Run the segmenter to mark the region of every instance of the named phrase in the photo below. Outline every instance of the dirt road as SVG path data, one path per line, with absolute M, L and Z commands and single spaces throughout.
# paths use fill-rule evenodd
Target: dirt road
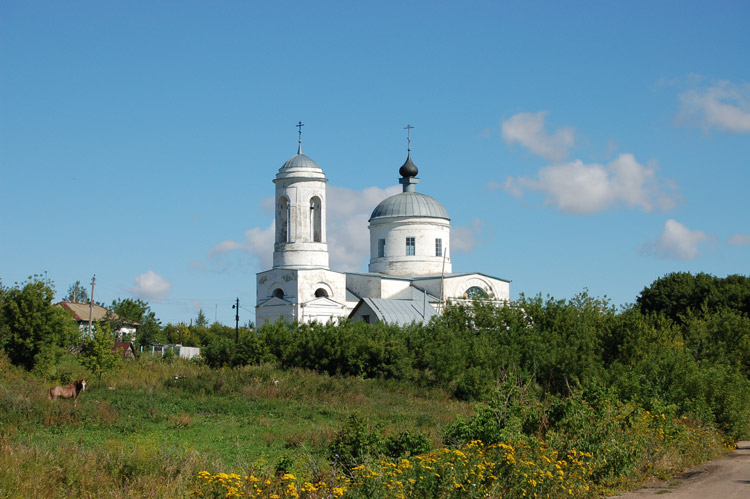
M 750 498 L 750 441 L 741 441 L 733 453 L 720 459 L 708 462 L 689 470 L 670 480 L 650 483 L 638 490 L 617 497 L 623 499 L 642 499 L 668 496 L 677 499 L 708 499 L 712 498 L 729 499 L 745 499 Z

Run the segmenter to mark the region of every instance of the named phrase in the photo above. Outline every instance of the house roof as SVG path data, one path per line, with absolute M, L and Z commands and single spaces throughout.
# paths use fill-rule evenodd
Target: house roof
M 350 288 L 346 288 L 346 301 L 348 302 L 359 301 L 360 297 L 349 289 Z
M 425 290 L 417 288 L 418 287 L 412 285 L 407 288 L 389 297 L 390 300 L 411 300 L 421 304 L 425 299 L 429 302 L 437 303 L 441 300 L 437 297 L 425 292 Z M 421 305 L 420 306 L 421 311 Z
M 96 304 L 93 305 L 93 310 L 91 310 L 89 303 L 80 303 L 64 301 L 56 304 L 56 305 L 72 312 L 74 320 L 78 322 L 89 322 L 90 313 L 93 321 L 98 321 L 104 319 L 107 314 L 108 310 Z
M 78 322 L 89 322 L 90 307 L 90 303 L 80 303 L 65 301 L 55 304 L 71 312 L 72 312 L 74 320 Z M 93 322 L 105 319 L 109 313 L 112 318 L 117 319 L 119 318 L 117 314 L 108 310 L 101 306 L 94 304 L 92 314 L 91 314 Z M 126 325 L 133 327 L 139 327 L 142 325 L 137 322 L 124 321 Z
M 402 326 L 410 324 L 413 322 L 422 323 L 427 323 L 432 317 L 437 315 L 436 311 L 429 302 L 425 304 L 423 300 L 401 300 L 370 298 L 363 298 L 351 313 L 350 318 L 362 305 L 372 310 L 379 321 L 389 324 Z
M 133 343 L 129 342 L 115 342 L 112 348 L 113 351 L 117 352 L 121 352 L 122 355 L 126 355 L 128 350 L 132 351 L 132 354 L 135 355 L 136 351 Z

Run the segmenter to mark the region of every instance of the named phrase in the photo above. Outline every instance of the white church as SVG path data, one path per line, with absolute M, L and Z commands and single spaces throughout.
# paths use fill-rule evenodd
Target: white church
M 478 273 L 453 273 L 450 257 L 451 228 L 449 215 L 444 206 L 434 198 L 416 191 L 418 169 L 411 159 L 409 146 L 406 160 L 399 170 L 403 192 L 384 199 L 375 207 L 369 220 L 370 256 L 368 272 L 341 272 L 330 269 L 326 232 L 326 176 L 318 164 L 302 153 L 300 136 L 298 152 L 283 164 L 273 181 L 275 185 L 275 239 L 272 269 L 257 274 L 256 320 L 258 325 L 280 320 L 323 323 L 348 318 L 369 323 L 382 322 L 401 325 L 417 322 L 427 323 L 433 316 L 440 314 L 446 304 L 479 297 L 501 304 L 509 300 L 510 281 Z

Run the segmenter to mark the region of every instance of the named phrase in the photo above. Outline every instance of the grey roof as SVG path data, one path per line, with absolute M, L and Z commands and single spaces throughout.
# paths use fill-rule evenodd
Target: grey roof
M 427 323 L 432 317 L 438 314 L 429 302 L 425 304 L 423 301 L 405 300 L 395 300 L 371 298 L 364 298 L 363 301 L 376 315 L 379 320 L 388 324 L 402 326 L 410 324 L 414 322 L 421 323 Z
M 370 220 L 382 217 L 423 217 L 440 218 L 450 220 L 447 211 L 441 203 L 433 198 L 424 194 L 413 192 L 403 192 L 387 198 L 377 205 L 371 215 Z
M 485 277 L 490 279 L 507 282 L 509 283 L 513 281 L 501 278 L 487 274 L 479 272 L 464 272 L 462 273 L 447 273 L 443 275 L 437 274 L 433 275 L 421 276 L 415 276 L 408 279 L 415 281 L 422 280 L 429 280 L 438 278 L 442 278 L 447 280 L 450 279 L 463 277 L 477 275 Z
M 412 285 L 407 288 L 391 296 L 389 299 L 394 300 L 411 300 L 417 302 L 421 304 L 425 297 L 425 293 L 428 302 L 439 302 L 439 298 L 427 293 L 423 290 Z
M 299 153 L 287 160 L 281 168 L 281 170 L 295 168 L 316 168 L 320 169 L 319 165 L 313 160 L 307 156 L 303 154 Z

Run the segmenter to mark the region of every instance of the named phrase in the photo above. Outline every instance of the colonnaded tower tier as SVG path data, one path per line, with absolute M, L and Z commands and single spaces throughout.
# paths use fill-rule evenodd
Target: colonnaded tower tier
M 326 239 L 326 179 L 322 170 L 314 160 L 302 154 L 300 142 L 297 154 L 285 162 L 278 172 L 275 179 L 275 238 L 273 258 L 273 268 L 301 269 L 308 268 L 328 268 L 329 260 Z

